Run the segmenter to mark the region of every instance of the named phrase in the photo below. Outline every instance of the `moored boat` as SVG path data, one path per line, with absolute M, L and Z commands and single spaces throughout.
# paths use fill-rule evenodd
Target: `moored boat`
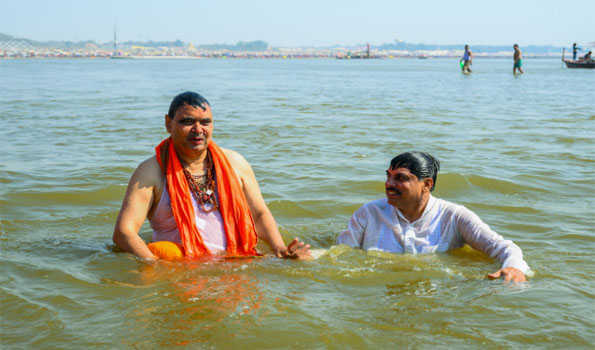
M 595 61 L 593 60 L 586 61 L 572 60 L 564 60 L 562 61 L 566 64 L 567 68 L 595 68 Z
M 564 58 L 565 54 L 565 49 L 563 49 L 562 60 L 568 68 L 584 68 L 591 69 L 595 68 L 595 60 L 591 59 L 587 60 L 572 60 L 566 59 Z

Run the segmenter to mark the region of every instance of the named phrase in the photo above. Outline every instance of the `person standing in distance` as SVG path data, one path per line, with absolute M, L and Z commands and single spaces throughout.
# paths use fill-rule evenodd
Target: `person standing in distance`
M 517 69 L 519 72 L 519 74 L 523 74 L 524 72 L 522 68 L 522 53 L 518 45 L 519 44 L 514 44 L 513 48 L 514 50 L 513 58 L 514 62 L 513 69 L 513 74 L 517 74 Z
M 460 59 L 461 67 L 463 73 L 470 73 L 472 72 L 470 68 L 470 67 L 472 63 L 472 57 L 473 55 L 470 49 L 469 50 L 469 45 L 465 45 L 463 57 Z

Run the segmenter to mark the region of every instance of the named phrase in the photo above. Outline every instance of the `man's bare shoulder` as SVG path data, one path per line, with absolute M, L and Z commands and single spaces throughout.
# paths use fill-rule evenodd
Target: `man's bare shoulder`
M 228 149 L 222 149 L 222 150 L 226 156 L 232 167 L 235 173 L 238 178 L 243 180 L 242 182 L 247 179 L 253 178 L 253 172 L 251 167 L 247 160 L 239 153 L 235 151 Z
M 229 149 L 222 148 L 222 150 L 233 167 L 236 168 L 236 167 L 241 168 L 249 167 L 250 166 L 246 159 L 239 153 L 233 150 Z
M 156 156 L 152 156 L 139 164 L 132 177 L 137 181 L 141 183 L 145 186 L 154 186 L 160 184 L 162 180 L 162 173 L 160 165 L 157 161 Z

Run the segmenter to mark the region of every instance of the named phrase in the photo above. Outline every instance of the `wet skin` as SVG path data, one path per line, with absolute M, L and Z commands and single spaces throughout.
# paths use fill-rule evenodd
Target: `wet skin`
M 212 139 L 213 129 L 213 118 L 210 106 L 204 104 L 204 108 L 184 105 L 178 108 L 173 118 L 165 116 L 165 125 L 167 130 L 170 134 L 175 147 L 179 154 L 183 158 L 194 158 L 198 156 L 204 155 L 209 143 Z
M 435 182 L 430 178 L 420 179 L 406 168 L 397 168 L 395 169 L 388 169 L 386 173 L 385 192 L 389 203 L 400 210 L 409 221 L 415 221 L 421 216 L 429 198 L 430 190 Z

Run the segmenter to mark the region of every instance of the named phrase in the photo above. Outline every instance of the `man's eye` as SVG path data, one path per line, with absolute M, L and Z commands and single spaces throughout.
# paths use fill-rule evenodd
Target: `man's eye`
M 186 125 L 192 125 L 194 122 L 194 120 L 189 118 L 185 118 L 180 121 L 181 124 Z

